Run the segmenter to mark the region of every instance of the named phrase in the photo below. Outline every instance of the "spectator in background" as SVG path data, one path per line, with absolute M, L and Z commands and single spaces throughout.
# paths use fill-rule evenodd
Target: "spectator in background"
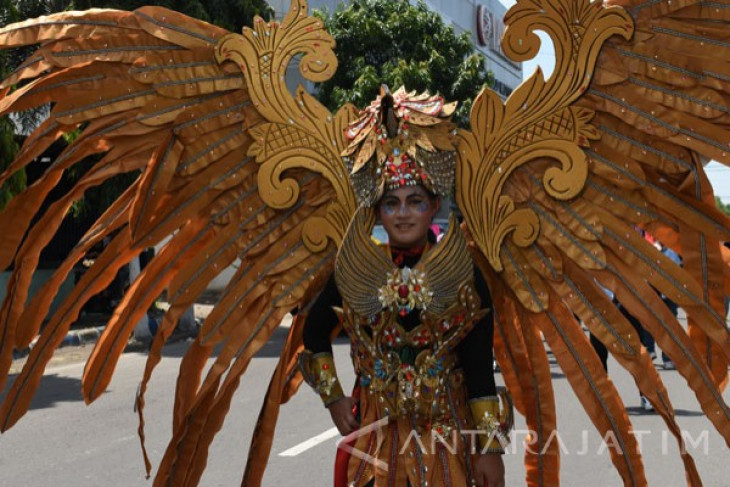
M 615 298 L 612 292 L 604 287 L 604 290 L 625 317 L 638 333 L 643 345 L 646 347 L 643 342 L 643 336 L 645 335 L 650 336 L 644 329 L 638 319 L 629 313 Z M 590 333 L 590 342 L 599 358 L 606 372 L 608 372 L 607 362 L 608 356 L 608 351 L 606 346 L 592 333 Z M 644 395 L 640 393 L 640 406 L 643 410 L 648 412 L 654 410 L 652 405 Z
M 657 358 L 655 341 L 653 337 L 639 324 L 642 343 L 650 354 L 653 359 Z M 676 252 L 660 243 L 658 240 L 654 240 L 653 245 L 666 256 L 676 264 L 681 266 L 681 258 Z M 665 295 L 658 293 L 667 307 L 669 308 L 675 318 L 678 317 L 678 305 Z M 663 350 L 662 352 L 663 369 L 668 370 L 676 370 L 675 364 L 667 355 Z
M 681 267 L 681 258 L 677 253 L 654 238 L 651 234 L 644 232 L 644 238 L 667 257 Z M 640 335 L 641 341 L 644 346 L 650 354 L 652 359 L 656 359 L 657 357 L 655 341 L 652 335 L 648 332 L 637 322 Z M 671 311 L 675 318 L 678 317 L 678 305 L 669 298 L 657 291 L 665 304 Z M 666 370 L 675 370 L 676 366 L 663 350 L 662 355 L 663 368 Z

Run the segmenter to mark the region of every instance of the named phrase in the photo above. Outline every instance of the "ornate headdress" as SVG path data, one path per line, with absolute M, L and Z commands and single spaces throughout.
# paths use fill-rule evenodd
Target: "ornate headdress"
M 368 107 L 361 111 L 360 117 L 348 126 L 346 134 L 349 144 L 342 155 L 348 168 L 357 197 L 362 205 L 369 207 L 379 200 L 386 190 L 420 184 L 430 191 L 443 196 L 449 196 L 453 193 L 455 160 L 454 125 L 449 121 L 457 103 L 446 104 L 441 96 L 432 96 L 427 92 L 418 95 L 414 92 L 407 93 L 402 86 L 392 95 L 384 84 L 379 95 Z

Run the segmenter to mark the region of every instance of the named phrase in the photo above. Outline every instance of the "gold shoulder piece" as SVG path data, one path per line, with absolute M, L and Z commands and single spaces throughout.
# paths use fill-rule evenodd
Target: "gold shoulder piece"
M 364 316 L 371 316 L 381 311 L 383 307 L 379 299 L 379 290 L 385 286 L 388 278 L 395 267 L 388 255 L 384 252 L 372 241 L 368 229 L 372 228 L 374 218 L 373 210 L 363 208 L 358 211 L 352 221 L 346 233 L 335 263 L 335 278 L 338 289 L 344 301 L 358 314 Z
M 442 240 L 416 265 L 416 269 L 421 270 L 427 277 L 428 289 L 433 293 L 433 297 L 428 307 L 428 312 L 438 316 L 443 313 L 458 300 L 458 291 L 463 283 L 472 279 L 474 274 L 473 263 L 468 249 L 466 240 L 455 217 L 452 213 L 449 220 L 449 230 Z

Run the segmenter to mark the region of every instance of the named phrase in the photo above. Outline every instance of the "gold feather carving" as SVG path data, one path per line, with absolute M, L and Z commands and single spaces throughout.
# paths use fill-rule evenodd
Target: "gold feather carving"
M 360 316 L 373 316 L 387 306 L 379 298 L 390 277 L 401 273 L 388 254 L 373 242 L 370 235 L 374 221 L 373 209 L 364 208 L 359 210 L 352 220 L 335 263 L 335 279 L 345 302 Z M 463 283 L 472 280 L 474 276 L 474 266 L 468 250 L 467 242 L 453 213 L 449 221 L 449 228 L 444 238 L 422 257 L 422 259 L 409 271 L 424 278 L 423 287 L 432 294 L 423 310 L 434 316 L 442 315 L 458 299 L 459 291 Z
M 597 137 L 595 129 L 589 125 L 592 114 L 591 110 L 570 106 L 588 87 L 596 60 L 603 42 L 615 33 L 627 38 L 632 34 L 632 20 L 622 8 L 603 8 L 602 2 L 559 0 L 535 0 L 518 3 L 509 13 L 505 20 L 508 24 L 503 41 L 505 52 L 517 62 L 536 55 L 540 42 L 534 31 L 539 27 L 549 33 L 555 46 L 557 64 L 551 77 L 546 82 L 539 69 L 531 78 L 516 89 L 504 104 L 495 92 L 484 89 L 475 101 L 470 117 L 472 131 L 461 131 L 458 136 L 459 143 L 456 182 L 457 201 L 478 247 L 495 270 L 501 271 L 505 268 L 499 251 L 504 240 L 509 234 L 517 247 L 526 247 L 536 240 L 539 230 L 539 219 L 531 209 L 517 206 L 512 196 L 503 193 L 507 180 L 518 168 L 538 158 L 549 158 L 558 162 L 560 166 L 547 169 L 542 177 L 545 188 L 552 197 L 564 200 L 574 197 L 583 189 L 587 176 L 587 158 L 581 147 Z
M 333 187 L 337 198 L 329 206 L 325 216 L 311 217 L 304 227 L 304 243 L 313 252 L 323 252 L 329 239 L 339 245 L 357 205 L 340 153 L 346 148 L 344 132 L 347 125 L 355 116 L 354 108 L 349 105 L 342 107 L 334 116 L 300 86 L 294 98 L 286 87 L 285 76 L 293 57 L 303 53 L 299 64 L 300 74 L 312 81 L 323 81 L 331 77 L 338 64 L 333 51 L 334 41 L 325 30 L 321 20 L 307 15 L 307 1 L 293 0 L 289 12 L 281 22 L 266 22 L 257 17 L 252 28 L 244 28 L 243 34 L 229 34 L 222 38 L 216 47 L 216 59 L 222 63 L 229 62 L 236 63 L 245 76 L 252 102 L 258 111 L 269 123 L 262 124 L 251 131 L 254 140 L 248 152 L 261 166 L 258 173 L 259 193 L 265 203 L 276 209 L 288 209 L 298 201 L 300 189 L 296 179 L 286 176 L 293 170 L 301 168 L 322 174 Z

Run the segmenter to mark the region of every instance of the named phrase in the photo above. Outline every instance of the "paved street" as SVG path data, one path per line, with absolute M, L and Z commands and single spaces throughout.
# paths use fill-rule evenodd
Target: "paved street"
M 109 391 L 90 407 L 85 407 L 79 392 L 82 363 L 66 363 L 49 369 L 31 411 L 12 429 L 0 437 L 0 486 L 66 486 L 83 487 L 152 485 L 145 478 L 136 432 L 137 418 L 133 410 L 134 397 L 144 364 L 144 354 L 128 353 L 122 357 Z M 311 391 L 304 387 L 289 405 L 284 405 L 264 486 L 310 485 L 327 486 L 332 484 L 332 462 L 336 444 L 328 414 Z M 285 335 L 285 329 L 280 329 L 271 341 L 252 362 L 235 398 L 227 421 L 212 448 L 202 486 L 226 486 L 239 485 L 250 437 L 277 353 Z M 554 380 L 559 406 L 560 438 L 563 442 L 562 475 L 563 485 L 617 486 L 620 482 L 598 435 L 587 420 L 561 372 L 554 366 Z M 629 409 L 636 431 L 642 431 L 642 444 L 650 485 L 675 486 L 684 485 L 684 477 L 674 441 L 656 415 L 642 413 L 638 407 L 638 395 L 629 376 L 612 360 L 609 364 L 612 377 Z M 700 411 L 692 395 L 676 372 L 660 370 L 679 416 L 680 425 L 696 443 L 690 446 L 706 486 L 728 486 L 728 448 Z M 172 396 L 178 364 L 187 344 L 180 342 L 167 347 L 164 360 L 157 370 L 147 396 L 147 444 L 153 463 L 159 461 L 170 432 Z M 508 485 L 523 485 L 522 434 L 513 452 L 505 456 Z M 338 342 L 335 349 L 343 382 L 352 383 L 352 375 L 347 368 L 348 352 L 345 342 Z M 518 417 L 517 430 L 524 430 L 524 423 Z M 74 351 L 80 359 L 88 349 Z M 725 392 L 726 401 L 730 401 L 730 394 Z

